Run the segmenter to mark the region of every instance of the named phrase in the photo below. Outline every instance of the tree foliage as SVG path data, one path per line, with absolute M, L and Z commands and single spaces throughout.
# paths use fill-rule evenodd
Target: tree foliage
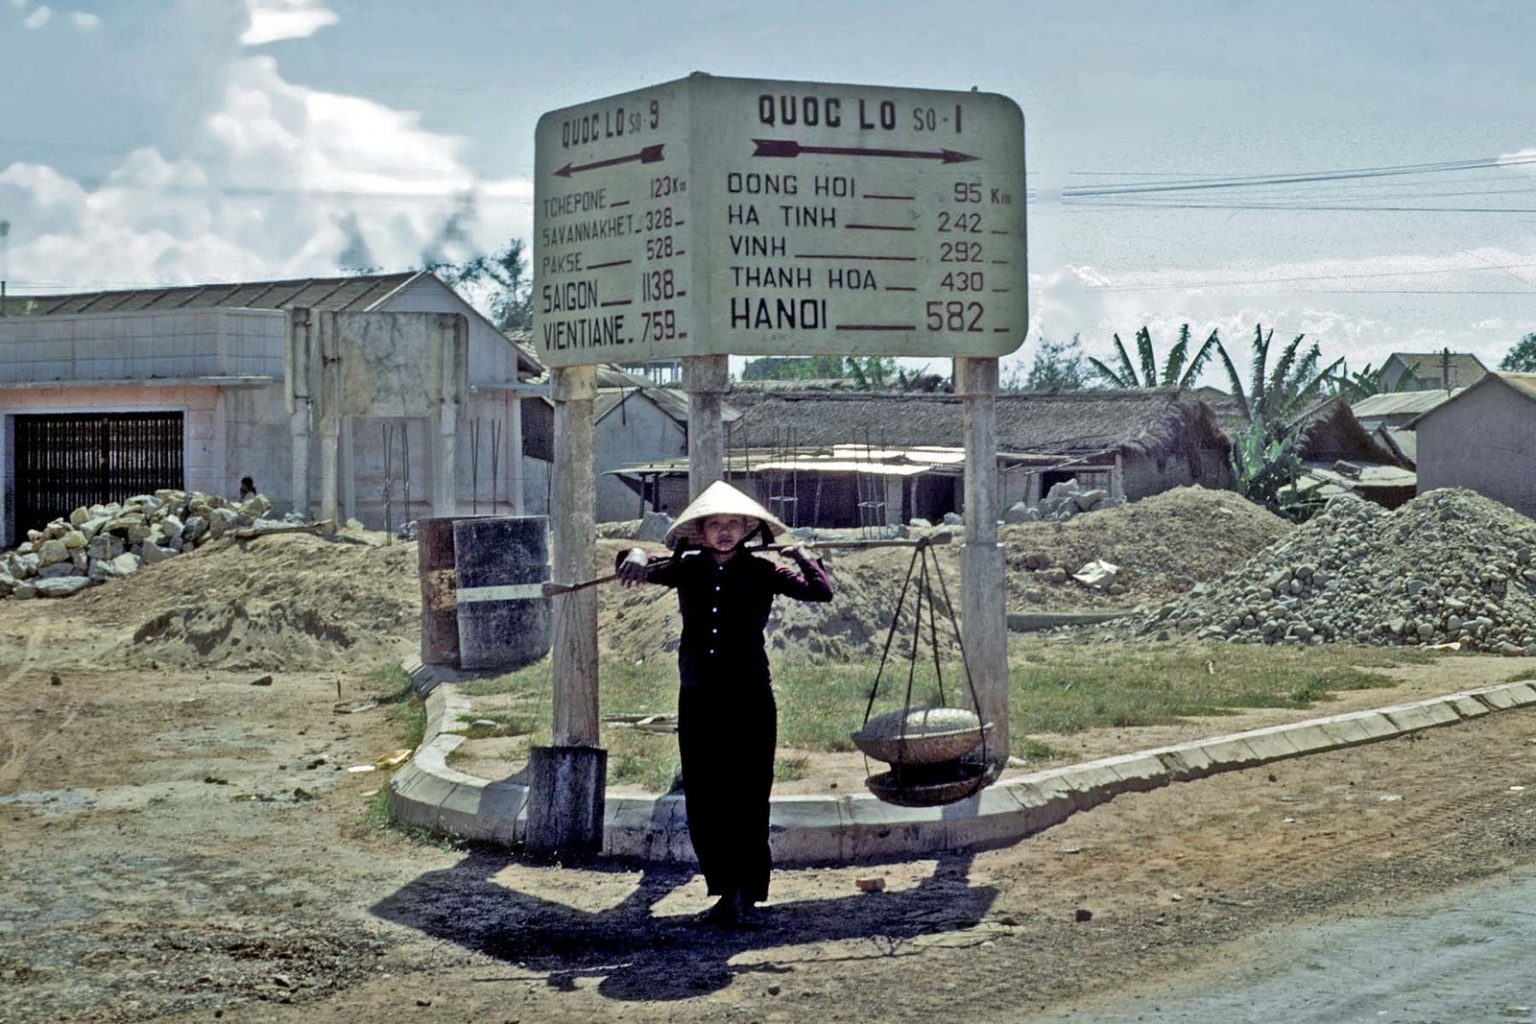
M 746 361 L 740 374 L 743 381 L 762 380 L 794 381 L 799 380 L 833 380 L 849 382 L 854 389 L 872 391 L 933 391 L 948 390 L 948 381 L 936 374 L 928 373 L 926 369 L 908 370 L 900 367 L 894 357 L 882 356 L 856 357 L 824 356 L 770 356 Z
M 1295 484 L 1301 471 L 1301 459 L 1295 449 L 1298 431 L 1297 418 L 1338 386 L 1342 357 L 1319 370 L 1322 354 L 1316 341 L 1305 352 L 1300 349 L 1305 336 L 1299 334 L 1281 350 L 1272 367 L 1269 363 L 1274 333 L 1256 325 L 1249 379 L 1246 387 L 1224 347 L 1217 352 L 1229 378 L 1232 393 L 1245 425 L 1232 450 L 1232 468 L 1240 490 L 1246 497 L 1296 521 L 1307 517 L 1315 506 L 1296 497 Z
M 1117 358 L 1113 366 L 1095 358 L 1088 361 L 1095 375 L 1114 388 L 1193 387 L 1206 365 L 1214 356 L 1225 370 L 1240 426 L 1233 443 L 1231 466 L 1239 489 L 1246 497 L 1290 518 L 1303 519 L 1312 507 L 1296 498 L 1294 486 L 1302 467 L 1296 448 L 1298 418 L 1322 398 L 1356 389 L 1373 394 L 1379 385 L 1379 373 L 1368 368 L 1351 379 L 1345 371 L 1342 357 L 1324 366 L 1318 343 L 1303 349 L 1304 335 L 1299 334 L 1281 349 L 1273 345 L 1273 333 L 1256 324 L 1248 377 L 1241 376 L 1215 330 L 1192 352 L 1193 339 L 1186 323 L 1159 369 L 1155 347 L 1147 326 L 1137 331 L 1134 359 L 1117 334 L 1114 338 Z
M 1380 367 L 1374 368 L 1369 363 L 1361 371 L 1350 371 L 1345 361 L 1325 385 L 1325 392 L 1342 396 L 1346 402 L 1353 404 L 1373 395 L 1384 393 Z M 1397 390 L 1402 390 L 1405 380 L 1399 379 Z
M 1119 335 L 1113 335 L 1117 358 L 1116 366 L 1112 367 L 1097 358 L 1090 357 L 1088 362 L 1095 375 L 1112 388 L 1190 388 L 1194 386 L 1208 361 L 1221 347 L 1218 332 L 1215 328 L 1191 355 L 1192 339 L 1190 325 L 1183 324 L 1178 339 L 1168 351 L 1162 370 L 1158 370 L 1155 348 L 1147 325 L 1138 330 L 1135 341 L 1137 359 L 1133 361 Z
M 472 304 L 475 297 L 483 297 L 489 318 L 499 330 L 531 330 L 533 318 L 531 282 L 527 279 L 528 269 L 522 240 L 513 238 L 505 247 L 491 254 L 477 256 L 460 263 L 438 262 L 430 263 L 424 268 L 461 292 Z
M 745 361 L 741 375 L 741 380 L 789 380 L 844 379 L 845 373 L 843 357 L 831 356 L 769 356 Z
M 1498 369 L 1505 372 L 1536 373 L 1536 333 L 1529 333 L 1516 343 L 1498 364 Z
M 1327 394 L 1345 360 L 1340 358 L 1319 370 L 1322 357 L 1320 347 L 1315 341 L 1304 353 L 1300 347 L 1306 335 L 1299 334 L 1281 350 L 1279 357 L 1271 367 L 1269 361 L 1274 329 L 1266 333 L 1260 324 L 1256 326 L 1247 388 L 1223 346 L 1217 345 L 1217 354 L 1227 374 L 1232 393 L 1244 422 L 1251 426 L 1261 423 L 1266 441 L 1275 439 L 1284 433 L 1292 420 Z
M 1082 351 L 1080 335 L 1074 334 L 1070 341 L 1054 342 L 1041 336 L 1038 340 L 1034 359 L 1026 373 L 1013 373 L 1003 383 L 1003 389 L 1010 391 L 1072 391 L 1084 389 L 1088 385 L 1091 372 L 1086 365 Z

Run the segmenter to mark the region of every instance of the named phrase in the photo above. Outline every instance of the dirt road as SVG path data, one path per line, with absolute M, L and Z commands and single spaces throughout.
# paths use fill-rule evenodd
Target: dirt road
M 696 929 L 688 918 L 706 905 L 702 882 L 687 872 L 618 864 L 556 867 L 520 863 L 505 852 L 422 845 L 363 823 L 383 773 L 361 770 L 397 747 L 397 729 L 371 701 L 374 664 L 412 649 L 407 637 L 354 646 L 346 662 L 323 670 L 189 669 L 128 649 L 139 621 L 88 602 L 7 602 L 0 606 L 0 691 L 8 711 L 0 728 L 0 1022 L 259 1021 L 352 1024 L 371 1022 L 803 1021 L 929 1021 L 947 1012 L 1002 1022 L 1210 962 L 1226 947 L 1278 924 L 1380 910 L 1536 860 L 1536 715 L 1508 711 L 1467 724 L 1118 799 L 1010 848 L 912 863 L 778 871 L 766 928 L 736 933 Z M 1515 661 L 1449 659 L 1378 702 L 1505 680 L 1523 665 Z M 1080 744 L 1129 750 L 1164 742 L 1170 731 L 1121 730 Z M 861 893 L 857 879 L 882 877 L 884 893 Z M 1233 719 L 1177 728 L 1226 733 Z

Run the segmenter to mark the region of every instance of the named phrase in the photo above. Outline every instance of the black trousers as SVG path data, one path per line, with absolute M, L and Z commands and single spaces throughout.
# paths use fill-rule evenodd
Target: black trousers
M 770 685 L 746 684 L 731 680 L 715 680 L 702 686 L 683 686 L 679 696 L 678 726 L 685 804 L 691 840 L 711 896 L 739 892 L 752 902 L 766 901 L 772 862 L 769 844 L 769 806 L 776 742 L 776 705 Z

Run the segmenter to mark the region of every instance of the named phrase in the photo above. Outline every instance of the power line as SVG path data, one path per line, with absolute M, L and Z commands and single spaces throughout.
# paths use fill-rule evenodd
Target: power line
M 1361 273 L 1336 273 L 1282 277 L 1206 279 L 1172 283 L 1169 287 L 1184 289 L 1215 287 L 1248 287 L 1321 281 L 1361 280 L 1501 271 L 1506 272 L 1517 269 L 1536 267 L 1536 261 L 1504 264 L 1489 264 L 1473 267 L 1459 267 Z M 1143 290 L 1145 286 L 1132 283 L 1088 285 L 1092 290 Z
M 1200 203 L 1174 202 L 1100 202 L 1082 205 L 1105 209 L 1178 210 L 1253 210 L 1309 212 L 1476 213 L 1524 214 L 1536 213 L 1536 207 L 1425 206 L 1286 202 L 1277 201 L 1269 203 L 1218 202 Z
M 1063 200 L 1212 189 L 1243 188 L 1282 184 L 1305 184 L 1319 182 L 1372 179 L 1376 178 L 1536 164 L 1536 154 L 1526 156 L 1490 157 L 1430 163 L 1270 175 L 1237 176 L 1212 180 L 1187 179 L 1168 182 L 1147 182 L 1123 185 L 1091 186 L 1063 189 Z

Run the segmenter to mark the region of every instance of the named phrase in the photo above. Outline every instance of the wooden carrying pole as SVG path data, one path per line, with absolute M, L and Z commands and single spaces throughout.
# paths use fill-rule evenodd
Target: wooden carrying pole
M 898 547 L 924 547 L 951 543 L 952 535 L 949 531 L 939 531 L 930 536 L 916 539 L 869 539 L 838 541 L 808 541 L 801 544 L 776 544 L 745 548 L 746 552 L 777 552 L 796 547 L 825 550 L 834 549 L 860 549 Z M 575 584 L 545 583 L 542 588 L 543 596 L 552 596 L 582 590 L 619 579 L 619 574 L 615 572 Z

